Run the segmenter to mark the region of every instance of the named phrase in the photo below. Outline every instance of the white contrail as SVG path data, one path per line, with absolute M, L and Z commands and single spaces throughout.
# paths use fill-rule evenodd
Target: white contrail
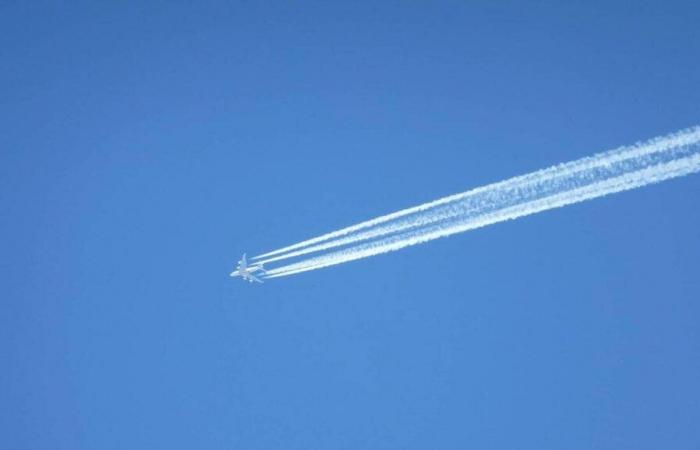
M 268 271 L 270 278 L 290 275 L 346 262 L 396 250 L 465 231 L 559 207 L 661 181 L 695 172 L 700 171 L 700 155 L 694 155 L 682 160 L 665 164 L 660 174 L 654 169 L 646 169 L 611 180 L 557 194 L 465 220 L 458 220 L 410 233 L 406 233 L 369 243 L 356 246 L 349 249 L 313 258 Z
M 257 256 L 260 263 L 268 263 L 365 241 L 423 226 L 450 218 L 454 213 L 454 204 L 495 192 L 504 192 L 510 189 L 518 189 L 522 186 L 533 185 L 555 187 L 563 181 L 567 182 L 572 175 L 589 172 L 593 170 L 626 161 L 647 157 L 652 157 L 656 154 L 666 154 L 698 140 L 700 133 L 699 129 L 695 128 L 633 146 L 621 148 L 538 171 L 450 196 L 383 216 L 286 247 Z M 458 213 L 463 214 L 463 208 Z
M 285 276 L 396 250 L 434 239 L 606 195 L 627 190 L 695 172 L 700 171 L 700 126 L 642 144 L 622 148 L 479 188 L 385 216 L 269 253 L 279 255 L 265 261 L 272 261 L 351 244 L 356 244 L 345 249 L 307 259 L 268 271 L 268 277 Z M 346 236 L 332 241 L 332 236 Z M 303 250 L 288 251 L 292 247 Z

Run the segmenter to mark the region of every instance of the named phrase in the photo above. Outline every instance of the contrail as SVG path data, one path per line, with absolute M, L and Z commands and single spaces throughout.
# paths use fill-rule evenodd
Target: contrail
M 383 216 L 286 247 L 255 257 L 263 264 L 359 242 L 443 220 L 450 215 L 449 205 L 488 192 L 493 192 L 501 189 L 514 188 L 537 180 L 541 184 L 563 179 L 572 174 L 615 163 L 625 159 L 637 158 L 665 151 L 692 141 L 698 137 L 693 134 L 693 129 L 670 136 L 655 139 L 647 143 L 630 147 L 625 147 L 517 177 L 462 193 L 450 196 Z
M 286 276 L 392 251 L 461 232 L 563 206 L 631 189 L 700 171 L 700 127 L 696 127 L 629 147 L 624 147 L 481 187 L 377 218 L 261 255 L 262 262 L 270 262 L 344 246 L 346 248 L 268 270 L 268 278 Z
M 270 278 L 289 275 L 325 267 L 400 249 L 457 233 L 563 206 L 633 188 L 688 174 L 700 170 L 700 154 L 665 165 L 663 174 L 658 174 L 651 170 L 643 170 L 630 175 L 621 176 L 619 180 L 612 180 L 546 197 L 468 219 L 457 220 L 411 233 L 401 234 L 341 251 L 313 258 L 268 271 Z

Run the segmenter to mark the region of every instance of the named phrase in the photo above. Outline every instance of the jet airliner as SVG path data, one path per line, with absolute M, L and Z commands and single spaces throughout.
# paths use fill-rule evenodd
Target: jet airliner
M 252 274 L 254 272 L 260 272 L 264 274 L 266 273 L 265 269 L 263 268 L 263 264 L 256 264 L 249 266 L 248 265 L 245 252 L 239 262 L 238 261 L 237 269 L 230 274 L 231 277 L 239 277 L 252 283 L 253 282 L 263 283 L 264 282 Z

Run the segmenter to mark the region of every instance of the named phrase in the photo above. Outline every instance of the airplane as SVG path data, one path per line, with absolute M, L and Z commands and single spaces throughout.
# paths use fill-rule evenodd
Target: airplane
M 255 264 L 249 267 L 246 258 L 246 254 L 244 253 L 241 259 L 238 263 L 236 270 L 229 275 L 232 277 L 239 277 L 252 283 L 253 282 L 263 283 L 264 282 L 251 273 L 259 271 L 264 274 L 267 273 L 263 267 L 263 264 Z

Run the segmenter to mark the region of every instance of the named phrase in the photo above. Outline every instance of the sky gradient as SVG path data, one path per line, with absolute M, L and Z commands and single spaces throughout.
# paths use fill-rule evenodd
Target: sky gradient
M 258 254 L 383 214 L 510 177 L 700 124 L 700 9 L 695 2 L 299 2 L 64 3 L 11 1 L 0 4 L 0 75 L 2 124 L 0 166 L 3 311 L 0 315 L 0 447 L 11 449 L 145 449 L 160 448 L 253 449 L 368 448 L 697 449 L 700 445 L 700 277 L 700 176 L 691 176 L 477 230 L 386 255 L 254 285 L 227 277 L 242 253 Z

